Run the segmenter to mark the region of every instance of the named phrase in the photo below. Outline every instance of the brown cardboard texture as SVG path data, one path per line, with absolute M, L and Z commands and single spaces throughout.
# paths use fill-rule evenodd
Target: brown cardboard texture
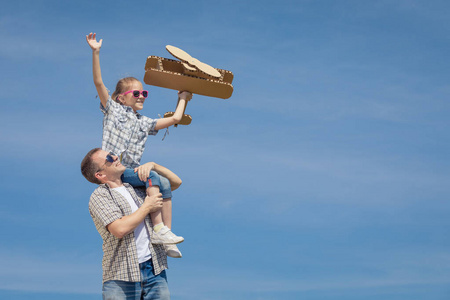
M 226 70 L 214 68 L 192 57 L 184 51 L 174 46 L 167 45 L 166 48 L 172 55 L 181 61 L 155 56 L 149 56 L 146 60 L 144 82 L 147 84 L 172 89 L 179 91 L 188 91 L 195 94 L 225 99 L 231 97 L 233 90 L 232 82 L 234 76 L 232 72 Z

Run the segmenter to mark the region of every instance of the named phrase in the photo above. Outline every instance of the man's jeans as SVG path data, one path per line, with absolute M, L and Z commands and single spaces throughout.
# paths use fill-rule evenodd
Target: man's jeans
M 154 300 L 158 299 L 165 300 L 170 300 L 170 295 L 167 282 L 167 278 L 165 270 L 158 275 L 153 275 L 153 267 L 151 259 L 146 262 L 139 264 L 142 282 L 136 282 L 116 281 L 114 280 L 105 282 L 103 285 L 103 300 Z

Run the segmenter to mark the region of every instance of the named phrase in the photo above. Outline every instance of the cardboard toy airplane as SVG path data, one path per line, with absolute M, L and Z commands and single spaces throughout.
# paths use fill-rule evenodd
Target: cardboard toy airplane
M 149 56 L 146 60 L 144 82 L 147 84 L 172 89 L 179 91 L 188 91 L 195 94 L 225 99 L 231 97 L 233 90 L 232 82 L 234 77 L 231 71 L 214 68 L 209 65 L 198 60 L 179 48 L 169 45 L 166 46 L 167 51 L 181 61 L 155 56 Z M 189 125 L 193 119 L 188 115 L 184 114 L 182 121 L 178 124 L 185 125 Z M 171 117 L 175 112 L 167 112 L 164 117 Z

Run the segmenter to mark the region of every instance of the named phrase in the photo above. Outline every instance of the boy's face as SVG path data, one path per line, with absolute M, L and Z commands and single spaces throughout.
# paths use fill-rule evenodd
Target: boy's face
M 145 99 L 142 95 L 142 93 L 140 94 L 138 98 L 134 98 L 133 93 L 129 93 L 125 95 L 122 95 L 124 94 L 119 95 L 119 100 L 123 105 L 128 106 L 132 108 L 134 112 L 138 111 L 143 109 L 143 105 L 145 101 Z M 139 90 L 139 91 L 143 90 L 143 88 L 142 84 L 138 81 L 133 81 L 133 82 L 128 88 L 125 92 L 132 90 Z

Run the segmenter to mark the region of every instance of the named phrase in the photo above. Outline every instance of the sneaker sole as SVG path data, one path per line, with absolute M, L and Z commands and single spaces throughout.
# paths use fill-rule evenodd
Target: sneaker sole
M 182 258 L 182 257 L 181 253 L 177 253 L 179 252 L 168 250 L 170 251 L 166 251 L 166 255 L 173 258 Z
M 182 240 L 175 242 L 168 242 L 161 240 L 151 240 L 151 243 L 154 244 L 178 244 L 183 242 L 184 241 L 184 237 Z

